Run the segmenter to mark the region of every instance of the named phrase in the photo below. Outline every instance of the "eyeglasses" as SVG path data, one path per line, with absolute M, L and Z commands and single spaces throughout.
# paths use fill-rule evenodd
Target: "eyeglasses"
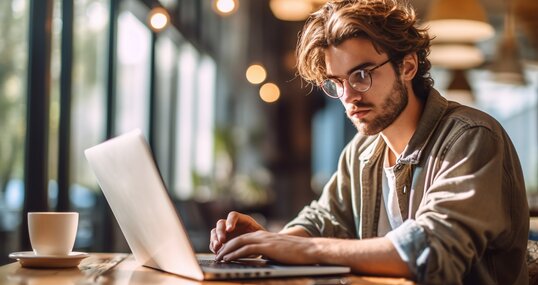
M 371 73 L 375 70 L 382 66 L 391 61 L 391 57 L 385 61 L 367 70 L 363 69 L 358 69 L 352 72 L 348 77 L 347 81 L 351 87 L 355 90 L 359 92 L 365 92 L 369 90 L 372 84 L 372 80 Z M 344 83 L 342 79 L 334 78 L 328 78 L 323 81 L 320 86 L 326 95 L 333 98 L 340 98 L 344 93 Z

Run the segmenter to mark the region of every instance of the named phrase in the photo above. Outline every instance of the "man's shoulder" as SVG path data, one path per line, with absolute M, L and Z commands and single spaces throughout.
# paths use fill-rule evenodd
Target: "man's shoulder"
M 484 127 L 494 132 L 500 132 L 503 128 L 497 120 L 487 113 L 469 106 L 459 104 L 455 102 L 449 101 L 447 110 L 442 119 L 442 124 L 449 125 L 459 126 L 465 128 Z

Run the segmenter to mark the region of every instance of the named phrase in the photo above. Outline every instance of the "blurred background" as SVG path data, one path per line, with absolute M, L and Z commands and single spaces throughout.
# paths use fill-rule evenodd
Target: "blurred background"
M 218 218 L 223 218 L 232 209 L 252 214 L 261 223 L 276 230 L 320 193 L 324 184 L 335 170 L 340 151 L 356 131 L 346 118 L 340 101 L 328 98 L 296 76 L 294 50 L 298 34 L 307 16 L 326 1 L 319 0 L 1 0 L 0 8 L 0 265 L 9 262 L 7 256 L 10 252 L 30 249 L 25 216 L 28 211 L 79 211 L 80 219 L 75 250 L 129 252 L 126 243 L 83 155 L 83 150 L 104 140 L 135 128 L 141 128 L 149 141 L 168 190 L 198 251 L 208 252 L 208 231 Z M 411 0 L 423 25 L 428 25 L 435 36 L 431 53 L 435 85 L 444 96 L 487 112 L 501 122 L 513 140 L 521 160 L 532 213 L 538 206 L 534 193 L 538 193 L 538 0 Z

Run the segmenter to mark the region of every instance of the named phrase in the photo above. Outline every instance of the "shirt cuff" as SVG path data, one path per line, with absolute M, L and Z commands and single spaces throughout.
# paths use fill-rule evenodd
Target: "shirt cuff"
M 426 269 L 427 260 L 430 253 L 430 249 L 427 242 L 427 237 L 423 228 L 418 225 L 416 221 L 412 219 L 408 219 L 400 226 L 386 234 L 386 236 L 393 244 L 402 260 L 407 263 L 411 272 L 417 279 L 420 282 L 424 280 Z

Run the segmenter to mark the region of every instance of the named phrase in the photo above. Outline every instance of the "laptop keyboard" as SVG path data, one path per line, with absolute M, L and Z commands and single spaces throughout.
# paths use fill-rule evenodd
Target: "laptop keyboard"
M 201 266 L 222 269 L 239 269 L 260 268 L 267 267 L 267 266 L 266 262 L 260 261 L 261 262 L 255 261 L 238 261 L 222 262 L 211 260 L 198 260 L 198 262 Z
M 297 266 L 297 268 L 291 268 L 295 266 L 286 265 L 286 268 L 280 268 L 279 264 L 272 261 L 261 259 L 244 259 L 226 262 L 215 261 L 211 259 L 202 258 L 198 260 L 199 264 L 206 269 L 205 274 L 210 274 L 209 279 L 239 279 L 258 278 L 276 276 L 295 276 L 309 274 L 307 275 L 335 274 L 336 272 L 331 272 L 326 268 L 319 273 L 308 267 L 304 268 L 299 268 L 302 266 Z M 334 283 L 323 282 L 315 284 L 321 284 L 325 285 L 330 284 L 341 285 L 345 285 L 348 283 Z M 276 272 L 281 269 L 287 271 L 286 274 Z

